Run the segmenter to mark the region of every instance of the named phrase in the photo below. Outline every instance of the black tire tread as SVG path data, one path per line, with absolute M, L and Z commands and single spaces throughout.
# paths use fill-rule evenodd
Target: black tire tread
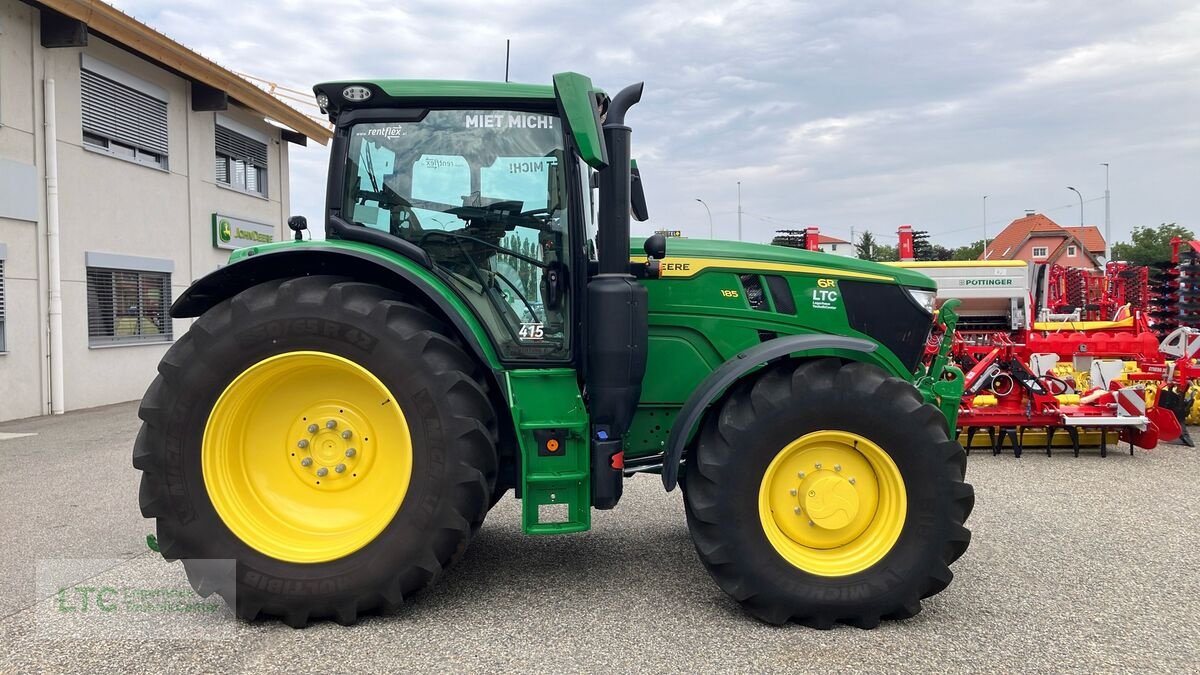
M 781 624 L 790 621 L 825 630 L 840 622 L 866 629 L 877 627 L 882 619 L 908 619 L 921 611 L 920 600 L 944 590 L 954 576 L 948 566 L 963 554 L 970 543 L 970 532 L 963 526 L 974 506 L 974 491 L 965 479 L 965 452 L 957 442 L 948 438 L 945 419 L 935 406 L 924 403 L 913 385 L 868 364 L 824 358 L 812 360 L 784 362 L 764 369 L 757 376 L 736 385 L 706 419 L 696 442 L 690 449 L 686 468 L 685 510 L 696 550 L 718 585 L 756 617 L 768 623 Z M 805 607 L 782 607 L 772 588 L 755 587 L 755 581 L 744 573 L 745 556 L 730 545 L 720 514 L 723 498 L 718 488 L 723 478 L 739 471 L 737 463 L 740 452 L 734 440 L 758 420 L 784 414 L 796 391 L 819 397 L 849 391 L 866 400 L 888 400 L 904 415 L 909 433 L 927 438 L 932 453 L 940 459 L 938 484 L 948 490 L 951 507 L 946 509 L 942 541 L 929 543 L 940 551 L 939 561 L 925 570 L 923 578 L 908 580 L 905 594 L 886 607 L 876 606 L 867 611 L 836 613 Z
M 357 314 L 375 326 L 373 333 L 381 339 L 413 343 L 427 363 L 433 366 L 443 396 L 453 394 L 454 436 L 447 441 L 450 469 L 449 482 L 453 487 L 452 507 L 441 508 L 423 556 L 410 567 L 398 566 L 382 586 L 351 597 L 335 597 L 311 606 L 287 605 L 251 589 L 236 588 L 237 614 L 247 620 L 272 616 L 297 629 L 325 617 L 349 626 L 365 614 L 395 609 L 408 597 L 428 587 L 462 556 L 470 539 L 482 524 L 497 477 L 497 421 L 480 365 L 470 356 L 448 326 L 416 304 L 407 302 L 393 291 L 375 285 L 330 277 L 312 276 L 270 281 L 253 287 L 221 303 L 200 317 L 165 355 L 138 411 L 143 423 L 133 449 L 133 465 L 142 472 L 138 502 L 143 516 L 156 520 L 157 537 L 163 558 L 174 560 L 202 557 L 203 549 L 191 540 L 196 536 L 174 514 L 164 480 L 164 468 L 168 463 L 165 418 L 179 393 L 175 390 L 187 365 L 217 336 L 257 312 L 268 311 L 282 304 L 318 307 Z M 234 589 L 188 574 L 197 593 L 220 593 L 228 601 Z

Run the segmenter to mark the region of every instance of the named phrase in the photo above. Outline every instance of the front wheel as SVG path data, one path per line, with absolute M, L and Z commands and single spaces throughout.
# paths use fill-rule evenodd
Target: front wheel
M 870 629 L 886 618 L 907 618 L 920 612 L 920 600 L 944 589 L 953 578 L 948 566 L 966 550 L 971 535 L 963 525 L 973 506 L 973 490 L 965 481 L 965 453 L 958 443 L 948 438 L 944 416 L 934 407 L 923 403 L 915 387 L 870 365 L 825 359 L 772 366 L 731 392 L 719 409 L 707 421 L 687 461 L 685 499 L 688 522 L 698 553 L 719 586 L 760 619 L 776 624 L 791 620 L 826 629 L 838 621 Z

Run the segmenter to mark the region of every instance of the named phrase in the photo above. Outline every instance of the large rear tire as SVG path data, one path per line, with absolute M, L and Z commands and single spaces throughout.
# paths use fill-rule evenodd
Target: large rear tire
M 156 519 L 158 540 L 164 558 L 182 560 L 192 586 L 202 595 L 219 592 L 241 618 L 278 617 L 296 628 L 323 617 L 350 625 L 362 613 L 389 609 L 430 584 L 461 555 L 484 518 L 496 479 L 496 421 L 479 368 L 443 323 L 388 289 L 333 277 L 317 276 L 267 282 L 249 289 L 207 311 L 167 353 L 138 413 L 144 422 L 134 448 L 134 466 L 142 471 L 140 502 L 143 516 Z M 236 559 L 236 578 L 211 575 L 204 559 Z
M 973 489 L 965 482 L 965 453 L 958 443 L 948 438 L 945 419 L 935 407 L 923 403 L 915 387 L 870 365 L 824 359 L 775 365 L 734 389 L 704 426 L 686 465 L 685 504 L 689 527 L 699 555 L 719 586 L 757 618 L 776 624 L 792 620 L 824 629 L 841 622 L 872 629 L 883 619 L 911 617 L 920 611 L 920 600 L 946 588 L 953 576 L 948 566 L 965 552 L 971 535 L 963 525 L 973 506 Z

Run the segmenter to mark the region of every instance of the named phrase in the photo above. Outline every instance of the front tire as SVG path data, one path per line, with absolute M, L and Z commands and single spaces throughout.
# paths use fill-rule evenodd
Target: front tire
M 202 595 L 219 592 L 241 618 L 278 617 L 296 628 L 323 617 L 350 624 L 362 613 L 391 608 L 430 584 L 459 557 L 483 519 L 496 481 L 496 419 L 477 365 L 440 321 L 388 289 L 335 277 L 317 276 L 267 282 L 249 289 L 207 311 L 167 353 L 138 413 L 144 422 L 134 448 L 134 466 L 143 471 L 140 499 L 143 516 L 156 519 L 158 540 L 164 558 L 182 560 L 192 586 Z M 235 579 L 209 574 L 205 559 L 235 559 Z
M 946 588 L 953 576 L 948 566 L 965 552 L 971 535 L 963 525 L 973 506 L 973 490 L 965 481 L 965 453 L 958 443 L 948 438 L 944 416 L 934 407 L 923 403 L 915 387 L 872 366 L 831 359 L 776 364 L 734 390 L 703 427 L 686 467 L 685 504 L 689 527 L 700 557 L 720 587 L 757 618 L 777 624 L 792 620 L 823 629 L 840 622 L 873 629 L 882 619 L 911 617 L 920 611 L 920 600 Z

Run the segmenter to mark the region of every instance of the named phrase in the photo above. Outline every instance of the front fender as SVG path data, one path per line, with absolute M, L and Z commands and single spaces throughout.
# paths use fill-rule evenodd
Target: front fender
M 707 408 L 714 402 L 732 385 L 748 373 L 771 361 L 791 356 L 801 358 L 811 356 L 844 355 L 877 365 L 895 376 L 911 379 L 911 374 L 895 372 L 889 361 L 875 355 L 878 344 L 866 339 L 831 335 L 809 334 L 778 337 L 758 344 L 738 354 L 710 373 L 692 393 L 682 407 L 671 429 L 662 465 L 662 481 L 668 492 L 677 486 L 679 468 L 685 446 L 694 434 Z
M 452 325 L 474 355 L 493 372 L 499 372 L 501 366 L 493 345 L 469 306 L 435 274 L 408 258 L 381 248 L 362 243 L 336 240 L 287 242 L 239 249 L 232 258 L 233 262 L 195 281 L 172 305 L 170 313 L 173 318 L 196 317 L 223 301 L 255 285 L 280 278 L 325 274 L 338 275 L 413 293 L 441 318 Z

